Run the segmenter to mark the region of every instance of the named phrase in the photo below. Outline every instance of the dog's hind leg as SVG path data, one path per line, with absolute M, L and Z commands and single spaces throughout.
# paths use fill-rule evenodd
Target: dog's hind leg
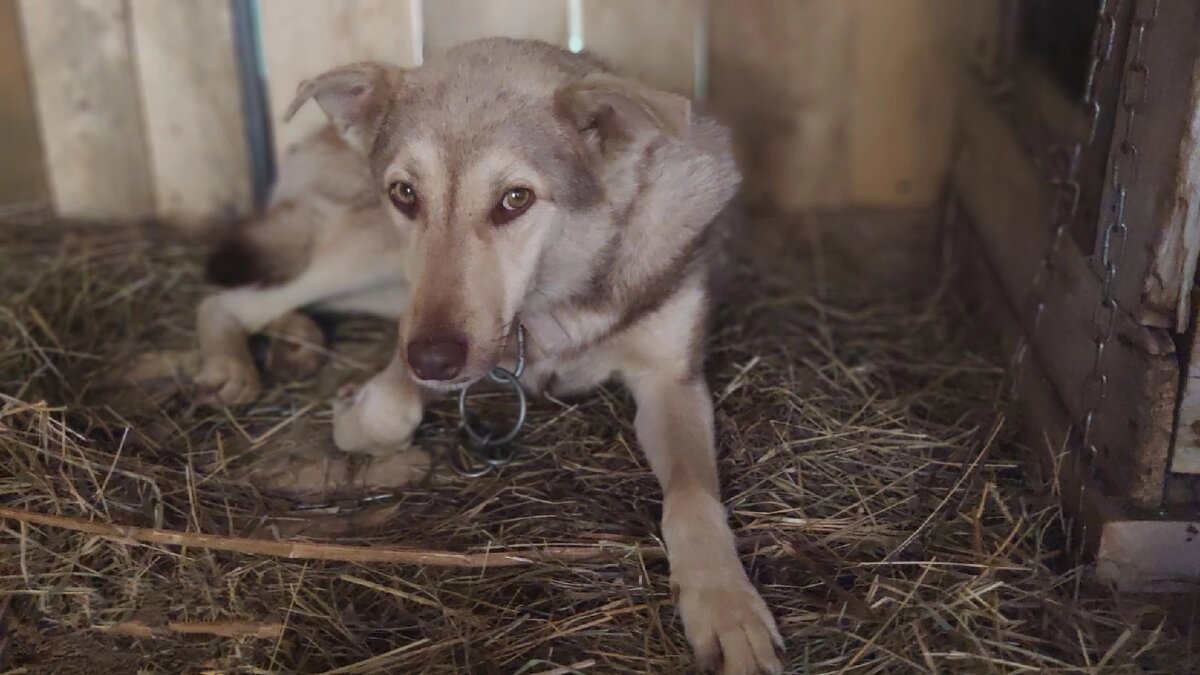
M 359 292 L 399 283 L 400 267 L 392 257 L 371 252 L 369 239 L 361 242 L 349 241 L 313 256 L 311 264 L 292 280 L 276 286 L 235 288 L 218 293 L 205 299 L 199 307 L 197 328 L 202 364 L 196 381 L 201 397 L 227 404 L 247 402 L 257 397 L 261 384 L 248 344 L 248 338 L 273 322 L 299 309 L 335 297 L 348 297 Z M 397 307 L 396 315 L 403 311 L 404 307 Z

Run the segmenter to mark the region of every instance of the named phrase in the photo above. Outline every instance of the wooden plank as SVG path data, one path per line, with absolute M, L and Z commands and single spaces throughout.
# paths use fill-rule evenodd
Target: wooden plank
M 754 11 L 747 11 L 745 0 L 711 0 L 708 28 L 709 42 L 709 100 L 713 111 L 735 128 L 741 164 L 746 176 L 743 191 L 751 205 L 763 209 L 789 211 L 846 206 L 849 200 L 848 144 L 850 101 L 848 78 L 851 68 L 852 3 L 817 0 L 755 0 Z
M 1200 59 L 1193 65 L 1184 136 L 1179 147 L 1172 198 L 1165 201 L 1162 206 L 1165 211 L 1165 221 L 1154 251 L 1146 289 L 1147 303 L 1162 308 L 1174 304 L 1175 316 L 1174 330 L 1178 333 L 1186 333 L 1192 320 L 1191 296 L 1200 255 Z M 1199 408 L 1194 419 L 1200 420 Z
M 252 208 L 252 181 L 231 12 L 229 2 L 162 2 L 158 0 L 131 0 L 133 37 L 138 65 L 137 69 L 158 217 L 176 223 L 195 226 L 218 218 L 227 219 L 246 214 Z
M 1178 387 L 1178 365 L 1169 334 L 1137 324 L 1127 312 L 1120 312 L 1104 360 L 1105 398 L 1095 409 L 1094 439 L 1100 451 L 1100 470 L 1121 496 L 1138 505 L 1150 507 L 1160 504 Z M 962 154 L 953 181 L 973 219 L 1009 298 L 1026 312 L 1022 319 L 1029 322 L 1033 316 L 1024 305 L 1038 267 L 1048 248 L 1050 233 L 1048 197 L 1038 176 L 1002 118 L 988 105 L 983 92 L 973 88 L 965 99 L 962 117 Z M 1093 362 L 1093 312 L 1101 298 L 1101 285 L 1072 241 L 1064 241 L 1054 261 L 1056 272 L 1045 294 L 1045 310 L 1031 342 L 1034 354 L 1059 393 L 1076 424 L 1081 424 L 1096 399 L 1091 377 Z
M 301 81 L 334 67 L 359 60 L 381 60 L 408 67 L 421 63 L 420 0 L 260 0 L 262 23 L 262 47 L 268 81 L 268 94 L 277 157 L 296 141 L 326 123 L 326 118 L 316 106 L 306 106 L 285 126 L 281 118 Z
M 100 220 L 128 220 L 151 216 L 155 207 L 128 24 L 128 5 L 122 0 L 78 0 L 69 3 L 21 0 L 19 7 L 52 201 L 60 217 Z
M 0 0 L 0 146 L 6 150 L 0 155 L 0 206 L 32 203 L 45 200 L 48 196 L 42 165 L 42 150 L 38 140 L 37 123 L 31 96 L 19 31 L 15 0 Z
M 954 12 L 939 0 L 853 0 L 853 70 L 849 79 L 851 122 L 849 130 L 850 202 L 865 206 L 919 206 L 932 204 L 943 188 L 950 164 L 952 135 L 947 131 L 952 128 L 962 69 L 960 61 L 956 59 L 955 34 L 960 25 Z
M 1120 157 L 1121 183 L 1128 189 L 1124 217 L 1131 225 L 1113 291 L 1121 306 L 1133 309 L 1140 322 L 1167 327 L 1180 326 L 1176 313 L 1181 304 L 1191 300 L 1179 292 L 1192 281 L 1177 267 L 1172 270 L 1166 250 L 1183 236 L 1174 218 L 1179 172 L 1193 158 L 1180 155 L 1180 140 L 1185 135 L 1194 114 L 1193 81 L 1200 59 L 1200 14 L 1193 3 L 1137 1 L 1134 8 L 1135 24 L 1125 62 L 1125 83 L 1109 157 Z M 1157 16 L 1145 32 L 1142 59 L 1146 65 L 1143 77 L 1134 63 L 1138 16 L 1148 17 L 1156 10 Z M 1114 204 L 1113 169 L 1110 165 L 1103 204 Z M 1125 138 L 1126 122 L 1131 113 L 1126 105 L 1134 104 L 1134 122 L 1130 139 Z M 1095 252 L 1099 252 L 1101 243 L 1097 240 Z M 1166 265 L 1155 265 L 1160 258 Z
M 704 3 L 699 0 L 657 0 L 650 4 L 642 0 L 585 0 L 583 6 L 583 32 L 585 49 L 598 55 L 620 70 L 651 85 L 693 97 L 697 95 L 696 85 L 699 67 L 703 58 L 703 37 Z
M 1033 452 L 1029 475 L 1032 489 L 1058 495 L 1073 527 L 1075 541 L 1083 544 L 1083 554 L 1094 556 L 1097 578 L 1123 592 L 1161 592 L 1193 587 L 1200 578 L 1200 523 L 1175 513 L 1129 509 L 1105 493 L 1105 486 L 1095 481 L 1085 461 L 1064 406 L 1035 361 L 1026 361 L 1026 366 L 1018 376 L 1018 400 L 1024 442 Z M 973 234 L 969 222 L 950 223 L 954 259 L 957 263 L 958 288 L 983 305 L 983 315 L 996 327 L 1007 352 L 1014 349 L 1022 332 L 1016 308 L 1011 305 L 978 237 Z
M 1022 443 L 1029 448 L 1027 480 L 1034 491 L 1059 495 L 1064 510 L 1074 525 L 1073 535 L 1087 553 L 1094 553 L 1098 548 L 1105 523 L 1128 518 L 1127 512 L 1110 496 L 1105 494 L 1104 486 L 1094 480 L 1075 435 L 1070 415 L 1049 378 L 1036 359 L 1024 359 L 1020 372 L 1010 374 L 1015 378 L 1015 411 L 1019 416 Z M 991 327 L 1006 354 L 1014 354 L 1024 334 L 1018 309 L 1009 298 L 997 269 L 991 262 L 972 218 L 961 208 L 966 205 L 954 201 L 947 234 L 956 283 L 955 288 L 978 306 L 980 321 Z
M 537 39 L 566 46 L 568 37 L 568 13 L 567 0 L 425 0 L 423 4 L 425 55 L 436 54 L 458 44 L 483 37 L 496 36 Z
M 1200 580 L 1200 518 L 1193 520 L 1138 520 L 1111 522 L 1105 525 L 1097 558 L 1096 575 L 1100 582 L 1114 585 L 1121 592 L 1191 592 Z

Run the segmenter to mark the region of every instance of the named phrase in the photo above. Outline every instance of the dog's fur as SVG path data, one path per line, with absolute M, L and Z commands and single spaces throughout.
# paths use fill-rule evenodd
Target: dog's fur
M 245 343 L 248 335 L 303 306 L 399 318 L 398 352 L 386 370 L 334 402 L 334 442 L 346 452 L 401 453 L 421 418 L 424 392 L 462 387 L 514 358 L 514 325 L 525 326 L 530 362 L 521 383 L 533 392 L 577 393 L 615 377 L 631 390 L 637 402 L 636 434 L 664 491 L 663 533 L 685 631 L 702 665 L 722 664 L 725 673 L 778 672 L 780 638 L 773 619 L 741 567 L 718 491 L 711 399 L 700 368 L 710 294 L 709 250 L 727 221 L 724 215 L 740 183 L 727 129 L 692 112 L 687 100 L 615 75 L 596 59 L 533 41 L 486 39 L 461 46 L 413 71 L 379 63 L 355 63 L 302 82 L 288 115 L 311 98 L 326 112 L 334 125 L 304 141 L 285 161 L 266 215 L 231 234 L 212 259 L 209 276 L 236 287 L 208 298 L 200 308 L 198 329 L 204 361 L 198 383 L 223 403 L 246 400 L 257 394 L 258 376 Z M 463 336 L 466 363 L 450 381 L 417 381 L 404 346 L 447 334 Z M 498 202 L 515 186 L 533 191 L 533 206 L 509 223 L 497 224 Z M 418 205 L 411 217 L 392 205 L 386 193 L 400 181 L 414 186 Z

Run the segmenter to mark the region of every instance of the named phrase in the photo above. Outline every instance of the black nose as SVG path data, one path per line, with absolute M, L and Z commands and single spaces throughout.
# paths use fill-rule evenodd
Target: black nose
M 455 378 L 464 367 L 468 350 L 466 340 L 459 335 L 441 335 L 410 341 L 407 346 L 407 360 L 411 368 L 419 379 L 429 381 L 446 381 Z

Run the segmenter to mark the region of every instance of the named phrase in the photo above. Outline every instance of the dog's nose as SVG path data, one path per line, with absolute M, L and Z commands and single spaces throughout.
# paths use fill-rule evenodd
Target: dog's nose
M 410 341 L 407 346 L 407 362 L 419 379 L 429 381 L 446 381 L 455 378 L 464 367 L 468 350 L 466 340 L 457 335 L 442 335 Z

